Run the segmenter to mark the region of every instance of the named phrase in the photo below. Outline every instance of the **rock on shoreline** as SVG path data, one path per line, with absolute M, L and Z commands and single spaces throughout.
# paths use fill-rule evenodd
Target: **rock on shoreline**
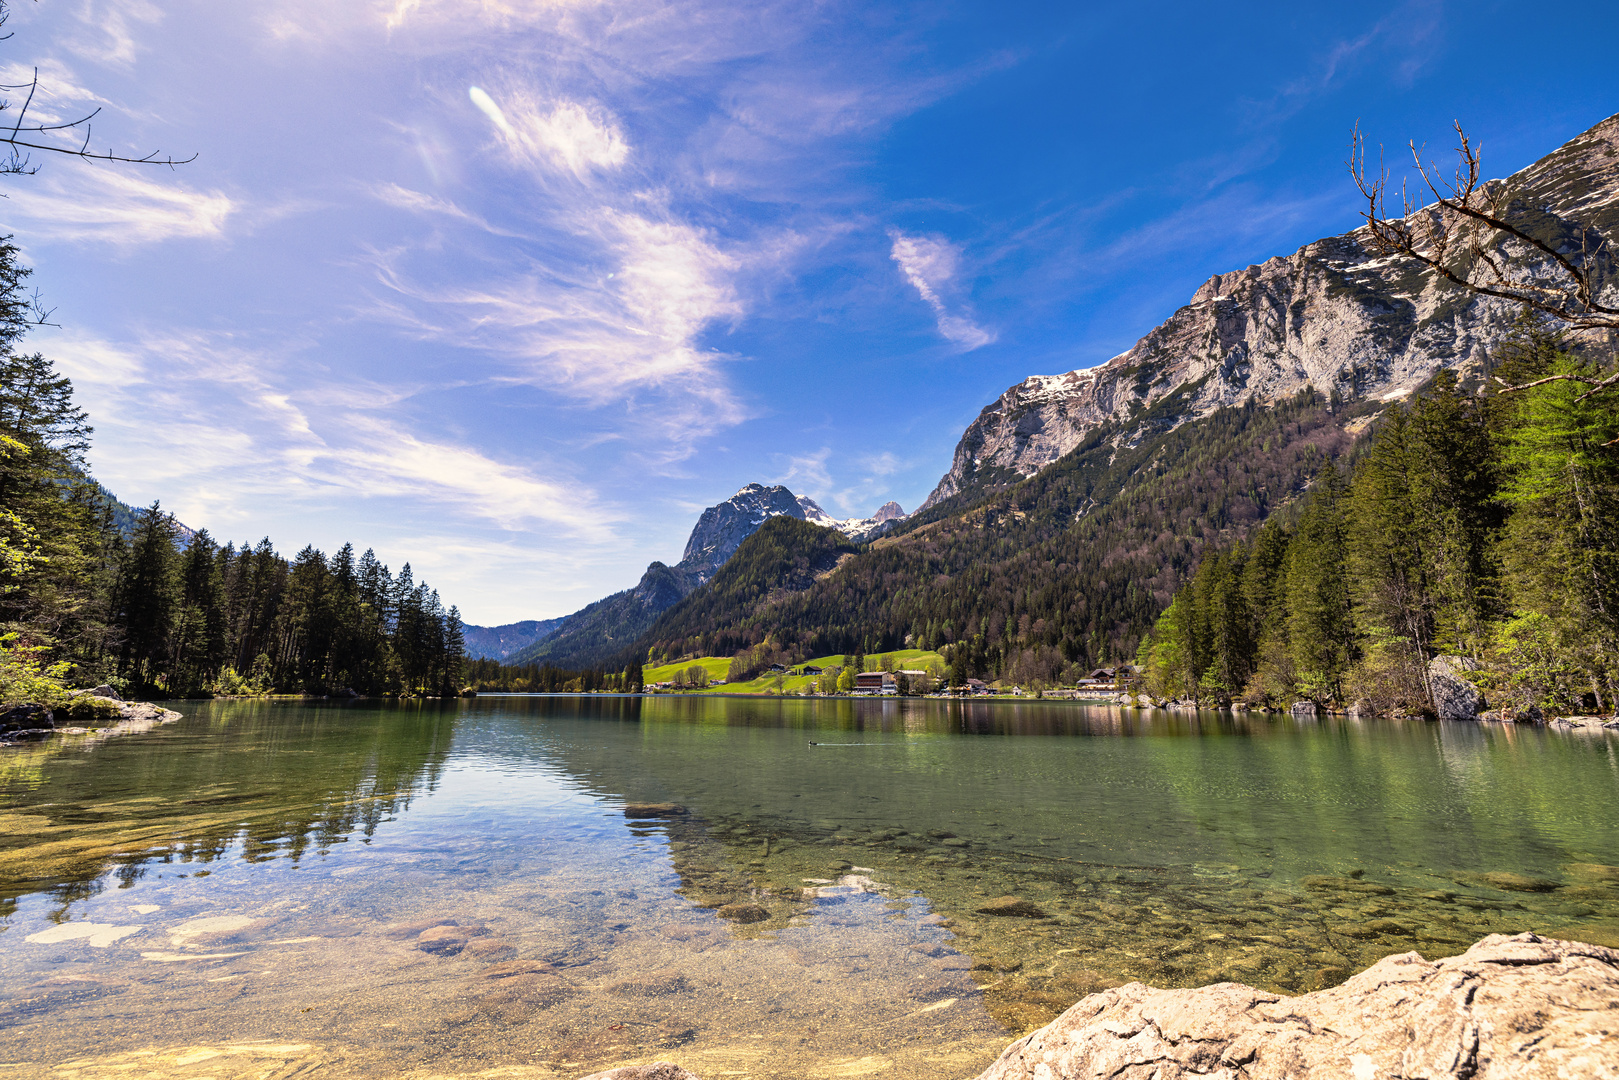
M 1193 989 L 1159 990 L 1136 982 L 1087 996 L 1048 1025 L 1012 1043 L 977 1080 L 1397 1080 L 1571 1080 L 1576 1077 L 1619 1077 L 1619 950 L 1528 934 L 1486 936 L 1461 955 L 1430 962 L 1414 952 L 1386 957 L 1338 987 L 1290 998 L 1230 982 Z M 699 1080 L 679 1065 L 666 1061 L 596 1072 L 584 1080 Z
M 113 722 L 94 727 L 73 725 L 70 717 L 65 725 L 53 710 L 43 705 L 25 704 L 8 707 L 0 712 L 0 742 L 59 734 L 106 738 L 118 735 L 143 732 L 161 724 L 173 723 L 182 718 L 180 713 L 146 702 L 123 702 L 111 687 L 99 686 L 94 689 L 74 692 L 73 697 L 83 699 L 96 699 L 104 703 L 104 718 Z
M 1250 1080 L 1316 1077 L 1377 1080 L 1407 1077 L 1490 1079 L 1619 1076 L 1619 950 L 1519 933 L 1486 937 L 1460 956 L 1429 962 L 1415 952 L 1388 957 L 1338 987 L 1290 998 L 1231 983 L 1181 990 L 1158 990 L 1136 982 L 1088 996 L 1045 1027 L 1013 1043 L 977 1080 L 1179 1080 L 1191 1077 Z

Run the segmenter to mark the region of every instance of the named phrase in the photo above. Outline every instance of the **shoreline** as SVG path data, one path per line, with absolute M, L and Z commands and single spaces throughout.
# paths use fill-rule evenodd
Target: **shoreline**
M 1619 1068 L 1619 1045 L 1611 1015 L 1619 1006 L 1619 950 L 1528 933 L 1486 936 L 1460 954 L 1430 961 L 1415 952 L 1386 956 L 1337 987 L 1294 996 L 1266 992 L 1230 981 L 1190 989 L 1166 990 L 1135 982 L 1085 996 L 1050 1023 L 1011 1042 L 977 1080 L 1151 1080 L 1199 1076 L 1251 1080 L 1294 1080 L 1305 1076 L 1371 1078 L 1409 1076 L 1478 1080 L 1614 1075 Z M 582 1080 L 704 1080 L 676 1061 L 661 1060 L 591 1073 Z
M 14 729 L 0 734 L 0 745 L 16 745 L 41 741 L 56 736 L 94 740 L 103 740 L 129 734 L 143 733 L 156 727 L 177 722 L 183 718 L 183 714 L 152 702 L 124 702 L 115 698 L 103 698 L 103 700 L 116 701 L 119 707 L 119 718 L 111 723 L 98 725 L 66 723 L 59 725 L 55 722 L 55 710 L 37 706 L 16 706 L 12 708 L 42 708 L 47 726 Z

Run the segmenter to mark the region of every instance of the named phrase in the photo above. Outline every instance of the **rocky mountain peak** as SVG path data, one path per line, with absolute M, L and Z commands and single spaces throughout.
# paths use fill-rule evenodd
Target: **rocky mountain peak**
M 784 486 L 749 483 L 730 498 L 704 511 L 690 534 L 680 565 L 681 569 L 695 573 L 705 580 L 724 563 L 742 542 L 770 517 L 786 514 L 803 520 L 806 516 L 796 496 Z
M 1009 388 L 966 429 L 947 472 L 921 509 L 960 494 L 981 494 L 1017 482 L 1061 458 L 1103 424 L 1114 424 L 1114 444 L 1128 444 L 1231 405 L 1276 402 L 1308 387 L 1347 398 L 1403 398 L 1445 367 L 1465 374 L 1482 372 L 1490 349 L 1518 314 L 1512 302 L 1469 293 L 1409 260 L 1384 257 L 1366 247 L 1364 229 L 1309 243 L 1293 254 L 1208 278 L 1182 307 L 1128 350 L 1099 366 L 1050 376 L 1032 376 Z M 1491 186 L 1512 221 L 1542 242 L 1568 254 L 1619 235 L 1619 115 L 1605 120 L 1533 165 Z M 1527 279 L 1551 275 L 1552 259 L 1527 245 L 1506 244 L 1499 254 Z M 1619 292 L 1617 283 L 1608 289 L 1609 303 Z
M 879 523 L 902 519 L 908 516 L 899 503 L 893 501 L 889 501 L 879 508 L 872 517 L 873 521 Z

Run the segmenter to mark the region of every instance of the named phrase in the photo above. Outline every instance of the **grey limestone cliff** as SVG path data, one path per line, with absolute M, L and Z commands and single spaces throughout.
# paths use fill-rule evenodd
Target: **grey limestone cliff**
M 1123 442 L 1148 434 L 1135 421 L 1152 406 L 1180 390 L 1184 400 L 1173 417 L 1153 417 L 1156 431 L 1255 399 L 1269 404 L 1307 387 L 1348 398 L 1399 399 L 1446 368 L 1465 374 L 1482 372 L 1489 351 L 1518 313 L 1512 303 L 1464 291 L 1407 259 L 1381 257 L 1369 249 L 1364 229 L 1310 243 L 1291 255 L 1209 278 L 1182 307 L 1128 350 L 1099 366 L 1052 376 L 1032 376 L 1007 390 L 966 429 L 947 472 L 922 507 L 927 509 L 952 496 L 991 491 L 1031 475 L 1066 454 L 1103 423 L 1115 422 Z M 1619 238 L 1619 115 L 1604 121 L 1533 165 L 1491 186 L 1504 197 L 1512 223 L 1567 255 Z M 1553 261 L 1525 245 L 1512 244 L 1500 252 L 1521 278 L 1550 279 Z
M 784 515 L 802 519 L 806 516 L 798 498 L 783 485 L 768 486 L 752 483 L 745 486 L 729 499 L 705 510 L 692 530 L 679 566 L 706 580 L 734 553 L 738 546 L 770 517 Z

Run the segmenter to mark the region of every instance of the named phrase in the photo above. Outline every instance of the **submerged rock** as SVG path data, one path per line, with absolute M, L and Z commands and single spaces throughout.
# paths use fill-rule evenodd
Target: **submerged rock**
M 698 1080 L 697 1076 L 670 1062 L 657 1062 L 647 1065 L 622 1067 L 591 1074 L 582 1080 Z
M 764 921 L 770 918 L 769 910 L 759 905 L 750 903 L 730 903 L 718 908 L 716 914 L 721 918 L 745 924 Z
M 459 954 L 473 938 L 487 935 L 489 931 L 483 926 L 449 925 L 440 925 L 424 931 L 417 936 L 415 947 L 419 950 L 435 955 L 446 956 L 454 956 Z
M 1619 950 L 1522 934 L 1488 936 L 1461 955 L 1430 963 L 1414 952 L 1385 958 L 1339 987 L 1290 998 L 1230 982 L 1183 990 L 1159 990 L 1136 982 L 1086 997 L 1048 1025 L 1012 1044 L 978 1080 L 1074 1080 L 1109 1077 L 1131 1080 L 1200 1076 L 1270 1080 L 1308 1076 L 1470 1078 L 1474 1080 L 1615 1075 L 1619 1066 Z
M 1031 902 L 1015 896 L 1007 895 L 988 901 L 976 910 L 980 914 L 1006 917 L 1047 918 L 1046 912 Z
M 1540 893 L 1554 891 L 1560 887 L 1560 883 L 1556 881 L 1528 876 L 1508 871 L 1499 871 L 1482 874 L 1479 878 L 1483 883 L 1495 888 L 1507 891 Z
M 684 807 L 673 803 L 630 803 L 625 806 L 624 814 L 626 818 L 678 817 L 683 815 L 687 812 Z
M 1392 895 L 1394 890 L 1388 886 L 1373 882 L 1366 882 L 1354 878 L 1323 875 L 1310 875 L 1301 879 L 1301 884 L 1310 889 L 1361 893 L 1384 896 Z

